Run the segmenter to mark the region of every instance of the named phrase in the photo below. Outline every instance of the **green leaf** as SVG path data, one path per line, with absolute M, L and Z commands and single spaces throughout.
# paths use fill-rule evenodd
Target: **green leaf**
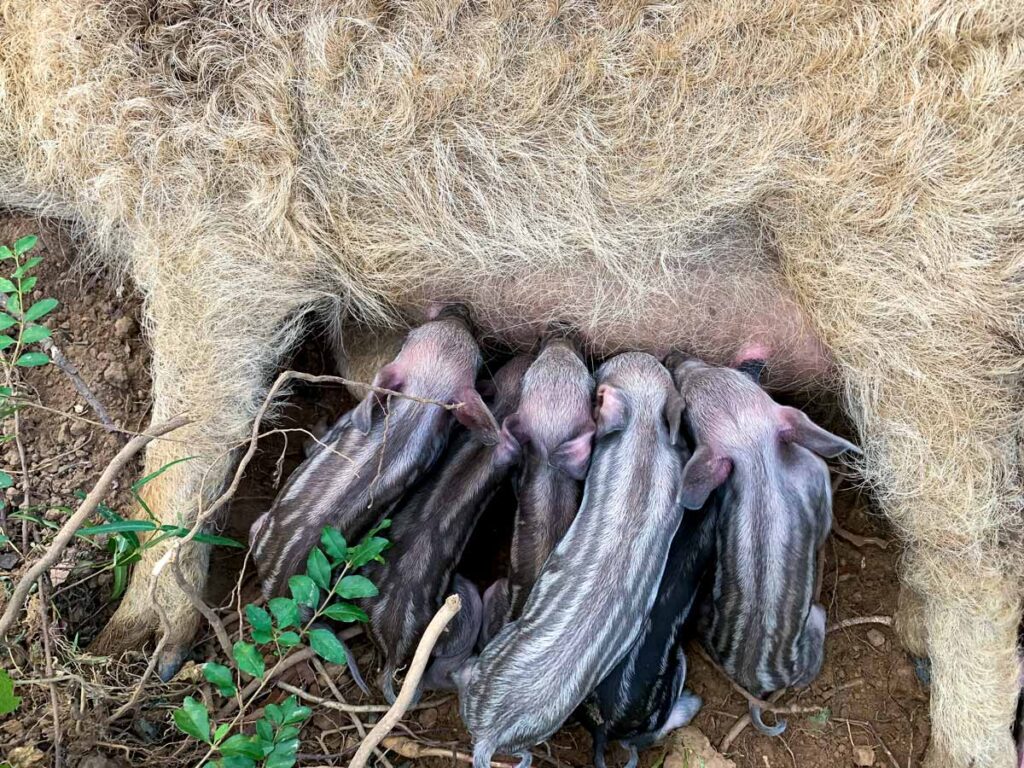
M 21 280 L 21 289 L 22 295 L 26 295 L 34 289 L 38 278 L 35 276 L 25 278 Z
M 275 736 L 275 740 L 278 742 L 283 742 L 298 737 L 300 733 L 300 727 L 293 725 L 280 727 Z
M 0 335 L 0 350 L 7 349 L 15 343 L 15 339 L 10 336 L 6 335 Z
M 58 306 L 59 302 L 51 298 L 46 298 L 34 303 L 24 314 L 24 318 L 25 322 L 29 322 L 37 320 L 50 312 Z
M 21 697 L 15 696 L 13 682 L 6 670 L 0 669 L 0 715 L 4 715 L 12 713 L 17 709 L 21 702 Z
M 0 330 L 6 330 L 14 326 L 17 322 L 13 317 L 8 314 L 4 312 L 0 312 Z
M 214 743 L 220 743 L 231 729 L 231 723 L 223 723 L 217 727 L 214 732 Z
M 139 492 L 142 487 L 177 464 L 194 459 L 194 456 L 187 456 L 169 462 L 158 469 L 133 483 L 131 489 L 136 501 L 149 517 L 155 519 L 154 515 L 146 502 L 142 497 Z
M 11 487 L 13 484 L 13 478 L 7 473 L 3 471 L 0 471 L 0 489 L 5 489 Z
M 35 343 L 50 337 L 51 333 L 50 329 L 44 326 L 38 325 L 30 325 L 22 332 L 22 343 L 27 344 Z
M 253 640 L 258 643 L 269 643 L 272 638 L 272 621 L 269 613 L 262 608 L 248 603 L 245 608 L 245 612 L 251 627 Z
M 122 520 L 117 522 L 105 523 L 94 526 L 84 527 L 78 530 L 76 535 L 83 537 L 114 534 L 126 532 L 146 532 L 155 530 L 159 527 L 151 521 L 143 520 Z
M 235 734 L 220 745 L 220 751 L 222 755 L 229 756 L 238 755 L 255 759 L 259 759 L 263 757 L 263 751 L 260 745 L 252 736 L 241 734 Z
M 340 597 L 349 599 L 374 597 L 380 593 L 377 587 L 368 579 L 359 575 L 351 575 L 342 578 L 338 583 L 335 591 Z
M 36 246 L 38 239 L 37 235 L 27 235 L 17 240 L 14 244 L 14 253 L 19 256 L 30 250 Z
M 277 643 L 284 648 L 291 648 L 300 643 L 301 639 L 298 634 L 292 631 L 287 631 L 280 634 L 277 638 Z
M 298 625 L 300 618 L 299 610 L 296 601 L 290 598 L 280 597 L 276 597 L 269 600 L 268 606 L 277 624 L 278 628 L 283 629 Z
M 262 679 L 265 669 L 265 664 L 262 656 L 252 644 L 239 641 L 233 645 L 233 656 L 240 670 L 245 673 L 253 677 Z
M 343 535 L 335 528 L 331 526 L 326 526 L 322 532 L 320 541 L 328 556 L 333 560 L 336 565 L 345 560 L 347 552 L 347 544 Z
M 0 260 L 13 259 L 14 255 L 9 247 L 5 246 L 0 246 Z
M 255 768 L 256 764 L 254 760 L 248 757 L 241 755 L 226 756 L 222 759 L 218 761 L 218 768 Z
M 9 296 L 7 306 L 7 311 L 16 316 L 21 314 L 21 301 L 18 295 L 15 293 Z
M 389 546 L 390 542 L 386 539 L 379 537 L 372 537 L 363 541 L 356 547 L 349 549 L 347 556 L 348 561 L 353 568 L 359 568 L 373 560 L 377 559 L 382 552 Z
M 13 272 L 12 277 L 16 279 L 23 277 L 27 272 L 40 264 L 42 260 L 42 257 L 32 257 L 28 259 L 23 263 Z
M 323 613 L 327 617 L 339 622 L 367 622 L 369 618 L 365 611 L 353 605 L 345 603 L 334 603 L 326 608 Z
M 309 707 L 299 704 L 297 697 L 293 694 L 286 699 L 281 703 L 282 715 L 282 726 L 289 726 L 302 723 L 313 713 Z M 280 732 L 277 737 L 282 738 Z M 297 731 L 294 735 L 298 735 Z
M 330 662 L 337 664 L 347 664 L 347 656 L 344 647 L 332 631 L 322 628 L 310 630 L 309 637 L 309 642 L 315 653 Z
M 289 580 L 289 587 L 293 596 L 298 603 L 312 608 L 316 607 L 319 601 L 319 590 L 313 580 L 307 576 L 303 575 L 294 575 Z
M 0 278 L 0 292 L 7 293 L 14 293 L 18 290 L 16 286 L 11 280 L 4 278 Z
M 273 727 L 268 719 L 260 719 L 256 724 L 257 735 L 262 741 L 272 745 L 273 741 Z
M 5 545 L 10 541 L 9 537 L 3 534 L 0 534 L 0 546 Z
M 210 738 L 210 731 L 209 716 L 205 705 L 189 696 L 184 699 L 182 708 L 174 710 L 173 717 L 176 726 L 186 734 L 207 744 L 211 743 Z
M 37 352 L 29 352 L 21 355 L 17 360 L 15 364 L 22 367 L 36 367 L 45 365 L 51 362 L 50 358 L 46 354 Z
M 299 744 L 299 740 L 297 738 L 286 741 L 277 743 L 272 752 L 265 758 L 264 768 L 292 768 L 296 762 L 296 756 Z
M 330 584 L 331 569 L 327 559 L 322 550 L 318 548 L 314 547 L 309 554 L 307 561 L 307 573 L 320 588 L 327 590 Z
M 271 724 L 278 726 L 283 722 L 284 714 L 280 706 L 276 704 L 268 704 L 264 709 L 264 715 Z
M 215 662 L 207 662 L 203 667 L 203 674 L 206 680 L 216 686 L 221 694 L 226 697 L 233 696 L 236 691 L 232 671 L 227 667 Z

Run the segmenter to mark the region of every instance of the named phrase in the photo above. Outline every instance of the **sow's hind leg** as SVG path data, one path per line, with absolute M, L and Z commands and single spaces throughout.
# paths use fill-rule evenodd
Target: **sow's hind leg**
M 178 414 L 187 414 L 192 422 L 165 439 L 152 442 L 147 453 L 143 472 L 148 475 L 174 464 L 143 487 L 141 496 L 160 523 L 191 527 L 200 509 L 208 508 L 221 492 L 239 454 L 233 449 L 247 440 L 255 413 L 263 401 L 270 375 L 298 332 L 297 307 L 278 296 L 222 295 L 207 281 L 197 281 L 194 294 L 187 286 L 193 281 L 170 280 L 151 294 L 149 308 L 156 332 L 152 336 L 154 388 L 153 423 L 158 423 Z M 143 551 L 121 605 L 92 646 L 94 652 L 108 655 L 139 649 L 162 631 L 154 600 L 166 614 L 167 634 L 157 668 L 161 678 L 170 678 L 183 662 L 199 624 L 199 616 L 177 582 L 172 566 L 158 564 L 177 539 L 171 539 Z M 209 546 L 192 541 L 180 547 L 178 557 L 180 576 L 199 595 L 204 594 L 209 562 Z M 238 283 L 255 284 L 238 274 Z

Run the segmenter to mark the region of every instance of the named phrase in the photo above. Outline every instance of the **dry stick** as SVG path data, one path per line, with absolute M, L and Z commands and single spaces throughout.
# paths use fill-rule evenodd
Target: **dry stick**
M 841 629 L 856 626 L 870 624 L 876 624 L 891 627 L 893 622 L 893 617 L 884 615 L 872 615 L 874 616 L 857 617 L 844 620 L 829 625 L 826 632 L 831 633 Z
M 731 679 L 722 667 L 712 659 L 702 646 L 696 645 L 698 652 L 722 677 L 728 681 L 732 688 L 744 697 L 750 705 L 756 706 L 764 712 L 782 715 L 787 714 L 812 714 L 820 712 L 825 707 L 821 706 L 790 705 L 780 706 L 773 703 L 774 699 L 770 698 L 766 700 L 755 696 L 742 686 Z
M 38 342 L 54 363 L 71 381 L 75 388 L 97 415 L 105 429 L 109 432 L 116 432 L 120 431 L 113 422 L 108 413 L 81 377 L 77 369 L 64 355 L 50 337 Z M 7 311 L 7 295 L 0 295 L 0 309 Z M 19 313 L 12 313 L 20 320 L 23 316 Z
M 729 749 L 734 741 L 751 722 L 751 717 L 749 711 L 739 718 L 717 747 L 718 751 L 724 755 Z M 774 693 L 766 700 L 772 705 L 782 697 L 785 693 L 785 688 Z
M 389 710 L 374 727 L 360 746 L 348 768 L 364 768 L 373 750 L 380 742 L 391 731 L 407 710 L 418 687 L 433 649 L 441 633 L 450 621 L 460 611 L 461 603 L 457 593 L 449 596 L 428 625 L 419 643 L 397 698 Z
M 404 757 L 413 760 L 434 757 L 452 759 L 460 762 L 473 763 L 473 756 L 453 749 L 425 746 L 406 737 L 398 736 L 388 736 L 381 741 L 383 747 Z M 489 763 L 492 768 L 515 768 L 516 764 L 493 760 Z
M 45 672 L 48 678 L 53 676 L 52 654 L 49 631 L 48 604 L 46 585 L 47 578 L 40 579 L 39 602 L 45 662 Z M 49 682 L 49 689 L 53 716 L 54 738 L 53 742 L 54 750 L 54 768 L 62 768 L 62 736 L 58 701 L 57 688 L 55 682 Z
M 26 455 L 20 435 L 20 417 L 18 411 L 14 410 L 14 439 L 19 458 L 22 474 L 23 501 L 22 505 L 25 509 L 31 507 L 30 494 L 30 487 L 28 475 L 28 464 Z M 21 529 L 22 550 L 26 553 L 28 552 L 28 520 L 23 518 Z
M 62 527 L 41 559 L 34 564 L 18 584 L 0 621 L 0 638 L 5 637 L 13 625 L 33 584 L 55 564 L 80 527 L 87 521 L 109 489 L 112 482 L 125 465 L 144 447 L 153 439 L 188 424 L 190 420 L 184 416 L 179 416 L 153 428 L 147 433 L 133 439 L 123 447 L 108 465 L 91 491 L 72 516 Z

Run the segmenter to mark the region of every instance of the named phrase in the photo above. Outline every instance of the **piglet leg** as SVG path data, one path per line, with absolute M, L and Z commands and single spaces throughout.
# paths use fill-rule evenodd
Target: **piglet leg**
M 477 641 L 477 650 L 482 651 L 501 629 L 508 614 L 510 601 L 507 578 L 501 578 L 489 586 L 484 592 L 482 608 L 483 613 L 479 637 Z
M 453 675 L 471 656 L 480 631 L 483 614 L 483 607 L 479 593 L 474 584 L 460 575 L 455 575 L 453 582 L 454 591 L 460 596 L 462 608 L 446 629 L 441 641 L 435 647 L 433 660 L 422 681 L 422 687 L 426 690 L 447 690 L 456 688 Z

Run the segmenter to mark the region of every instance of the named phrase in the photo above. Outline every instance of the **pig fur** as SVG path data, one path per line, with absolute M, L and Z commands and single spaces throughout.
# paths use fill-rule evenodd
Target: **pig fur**
M 683 346 L 711 362 L 726 363 L 742 343 L 759 338 L 773 348 L 767 382 L 825 387 L 839 396 L 866 452 L 858 469 L 908 548 L 901 570 L 909 612 L 896 623 L 912 652 L 932 658 L 931 737 L 926 768 L 1009 768 L 1016 763 L 1010 731 L 1018 692 L 1016 627 L 1021 616 L 1022 536 L 1020 457 L 1024 276 L 1024 33 L 1017 4 L 988 0 L 802 3 L 795 0 L 694 0 L 690 2 L 380 2 L 308 0 L 0 0 L 0 202 L 65 221 L 108 269 L 130 275 L 145 298 L 145 328 L 152 347 L 153 423 L 187 411 L 193 423 L 147 450 L 145 473 L 191 454 L 145 487 L 145 501 L 164 522 L 187 524 L 220 492 L 276 368 L 314 314 L 337 328 L 349 320 L 382 331 L 409 323 L 426 298 L 462 299 L 475 308 L 484 331 L 514 344 L 557 316 L 574 323 L 598 352 Z M 144 551 L 122 605 L 95 647 L 106 652 L 142 647 L 159 627 L 148 583 L 169 542 Z M 171 621 L 161 667 L 179 664 L 199 618 L 166 569 L 154 588 Z M 207 583 L 208 548 L 191 541 L 179 552 L 182 571 L 198 590 Z

